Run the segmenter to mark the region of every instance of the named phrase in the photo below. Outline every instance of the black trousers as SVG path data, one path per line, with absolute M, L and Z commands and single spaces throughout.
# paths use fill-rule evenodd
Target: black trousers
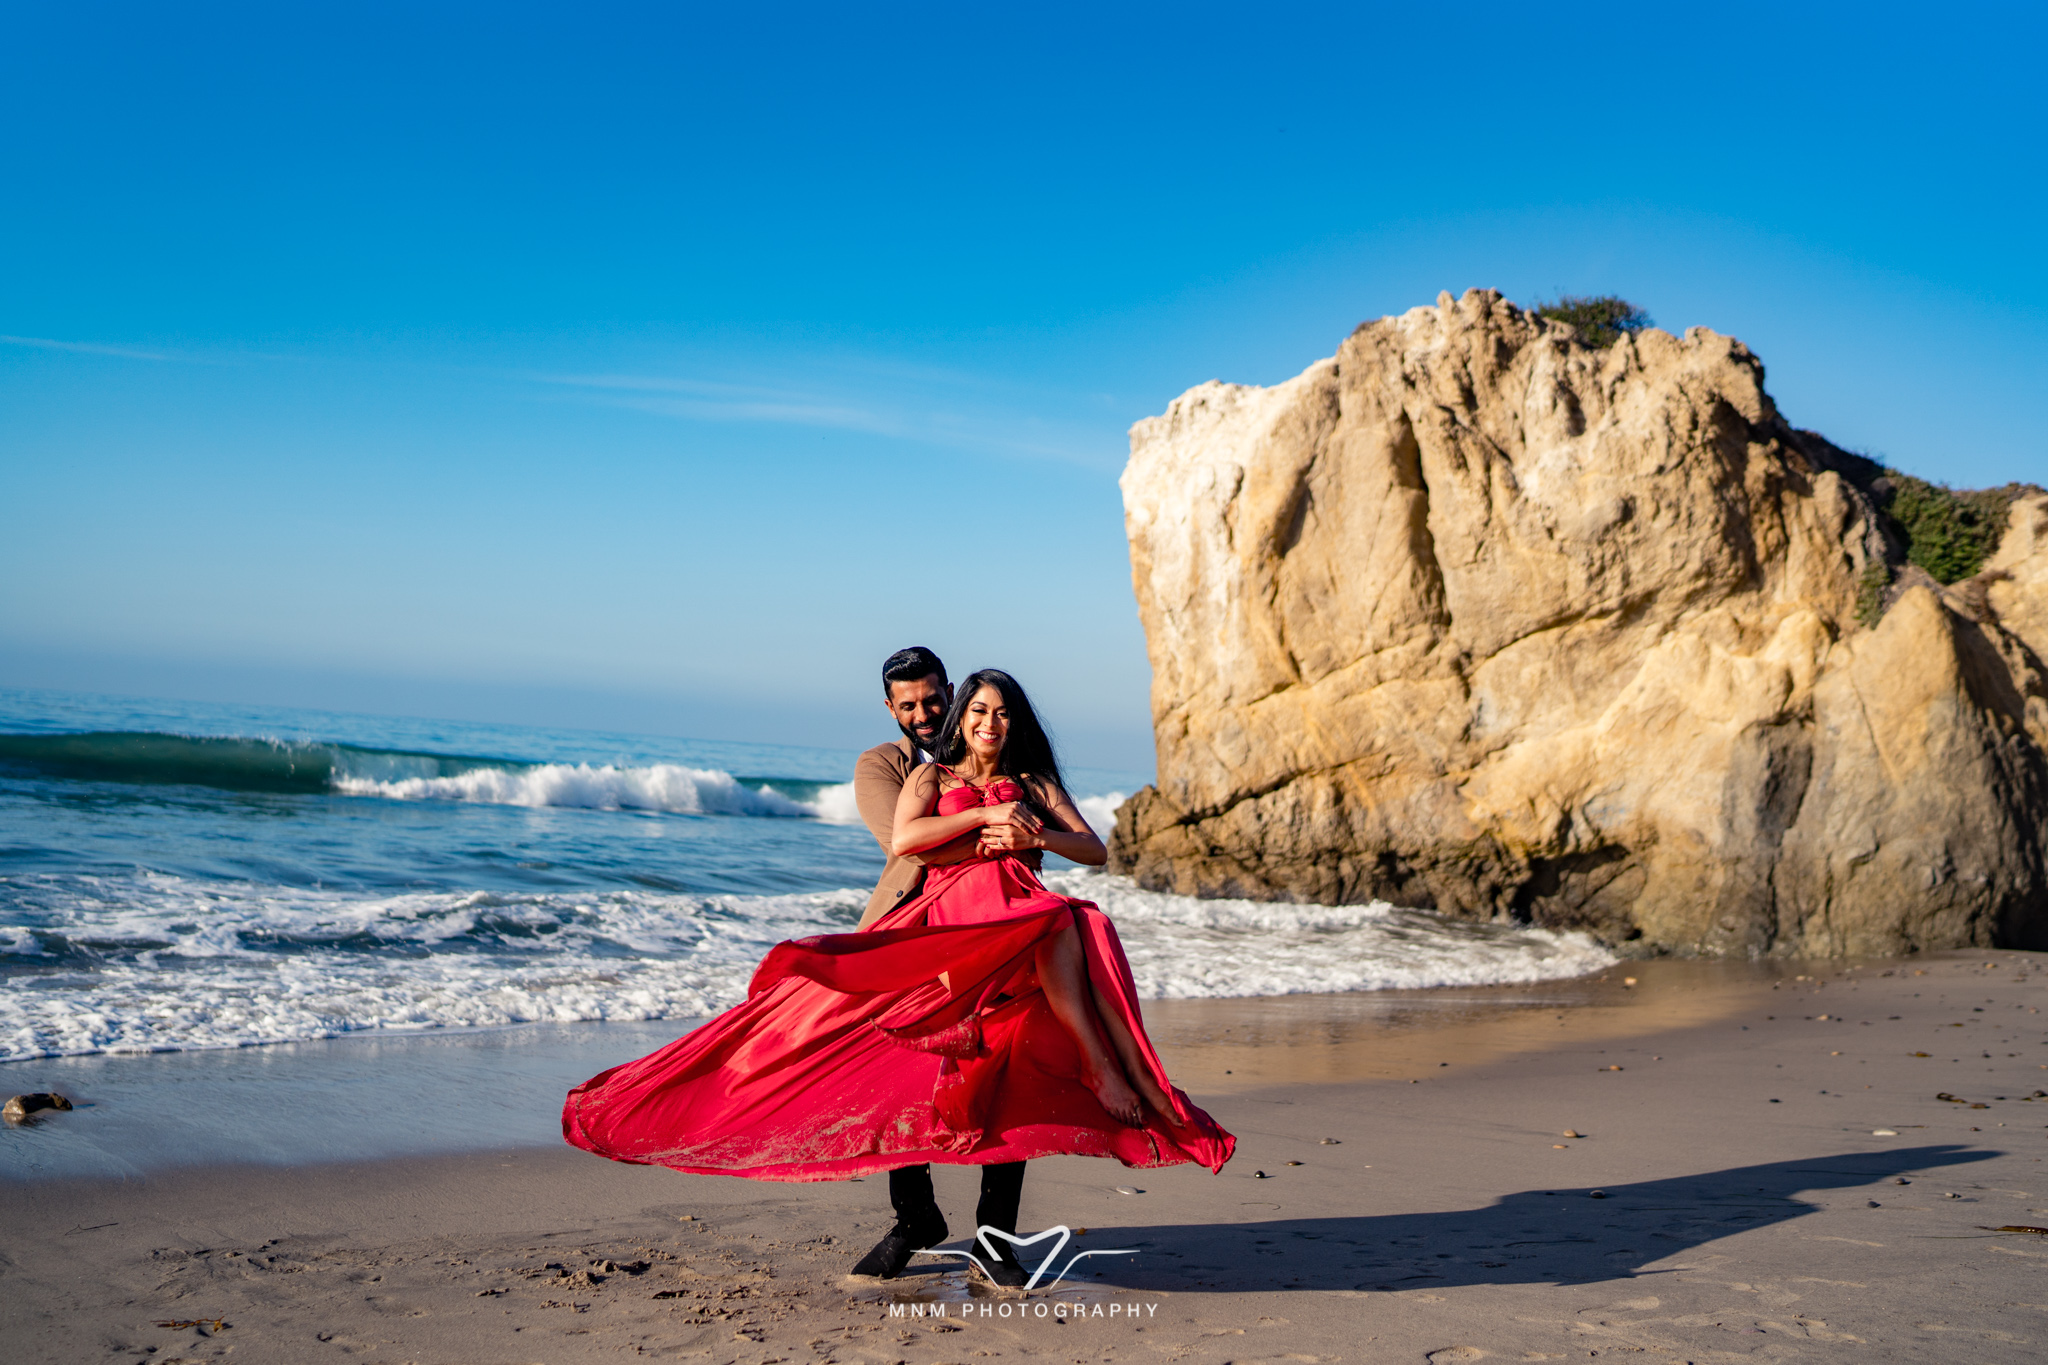
M 982 1166 L 981 1189 L 976 1211 L 976 1227 L 987 1226 L 1011 1233 L 1016 1232 L 1026 1161 Z M 890 1198 L 899 1225 L 911 1226 L 939 1214 L 928 1164 L 893 1169 L 890 1173 Z

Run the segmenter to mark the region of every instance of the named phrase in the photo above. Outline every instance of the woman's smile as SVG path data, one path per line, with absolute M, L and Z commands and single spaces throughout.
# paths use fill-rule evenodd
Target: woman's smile
M 972 751 L 988 757 L 999 754 L 1007 738 L 1009 727 L 1009 714 L 1000 691 L 995 686 L 983 685 L 969 701 L 960 731 Z

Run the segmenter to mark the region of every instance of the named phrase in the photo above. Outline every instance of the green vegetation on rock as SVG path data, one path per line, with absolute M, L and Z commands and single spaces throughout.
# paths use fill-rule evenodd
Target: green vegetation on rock
M 1552 301 L 1537 303 L 1533 310 L 1540 316 L 1572 325 L 1587 344 L 1596 348 L 1609 348 L 1625 335 L 1632 335 L 1652 325 L 1651 315 L 1637 305 L 1614 295 L 1590 296 L 1564 295 Z
M 1857 620 L 1866 627 L 1874 628 L 1883 617 L 1885 592 L 1891 581 L 1890 569 L 1885 563 L 1877 562 L 1869 565 L 1860 577 L 1856 613 Z
M 1905 534 L 1908 559 L 1945 585 L 1977 574 L 2004 534 L 2011 504 L 2020 487 L 2012 484 L 2002 488 L 1960 492 L 1888 469 L 1883 480 L 1891 486 L 1883 495 L 1883 509 Z

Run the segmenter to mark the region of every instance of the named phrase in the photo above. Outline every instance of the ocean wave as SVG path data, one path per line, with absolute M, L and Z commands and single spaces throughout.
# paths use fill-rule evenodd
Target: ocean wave
M 518 768 L 479 768 L 453 775 L 382 780 L 337 775 L 332 787 L 343 794 L 401 800 L 445 800 L 534 807 L 564 807 L 606 810 L 642 810 L 694 815 L 817 816 L 816 806 L 795 800 L 767 786 L 749 787 L 725 771 L 664 764 L 634 767 L 550 763 Z
M 394 751 L 352 750 L 350 746 L 241 737 L 201 737 L 145 732 L 92 732 L 71 734 L 0 734 L 0 768 L 77 780 L 206 786 L 224 790 L 311 793 L 327 790 L 336 766 L 352 752 L 373 763 L 382 758 L 385 768 L 415 770 L 449 761 L 438 756 L 403 754 Z
M 490 1027 L 545 1022 L 688 1020 L 739 1003 L 757 962 L 776 941 L 851 930 L 868 895 L 864 888 L 777 895 L 680 895 L 634 890 L 576 893 L 424 892 L 382 896 L 142 874 L 117 876 L 52 875 L 5 878 L 4 891 L 23 921 L 0 930 L 0 1060 L 88 1053 L 199 1049 L 330 1038 L 363 1031 Z M 1144 998 L 1227 997 L 1526 982 L 1582 975 L 1615 960 L 1584 935 L 1461 922 L 1385 905 L 1329 907 L 1200 900 L 1140 889 L 1127 878 L 1068 870 L 1045 878 L 1058 891 L 1097 902 L 1115 919 Z
M 520 806 L 655 811 L 678 814 L 816 818 L 833 824 L 858 822 L 850 784 L 778 778 L 742 778 L 720 769 L 661 763 L 640 766 L 530 762 L 309 741 L 108 731 L 71 734 L 0 734 L 0 768 L 70 780 L 203 786 L 222 790 L 304 794 L 332 793 L 406 801 L 444 800 Z
M 1078 810 L 1094 832 L 1106 841 L 1115 826 L 1115 813 L 1128 797 L 1125 792 L 1113 792 L 1103 795 L 1078 797 L 1075 803 Z

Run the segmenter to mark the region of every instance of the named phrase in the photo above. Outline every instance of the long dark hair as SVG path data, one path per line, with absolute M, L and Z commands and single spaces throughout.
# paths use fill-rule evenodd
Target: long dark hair
M 1064 789 L 1054 746 L 1020 684 L 1010 674 L 998 669 L 980 669 L 961 681 L 935 743 L 934 757 L 948 765 L 961 761 L 968 749 L 961 732 L 968 704 L 984 686 L 996 688 L 1008 713 L 1009 731 L 998 761 L 998 771 L 1014 779 L 1032 777 L 1050 785 L 1045 794 L 1051 800 L 1054 793 Z

